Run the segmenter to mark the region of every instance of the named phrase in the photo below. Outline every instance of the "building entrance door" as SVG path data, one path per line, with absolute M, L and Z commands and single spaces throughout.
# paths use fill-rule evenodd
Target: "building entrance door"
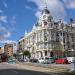
M 50 52 L 50 56 L 53 57 L 54 57 L 54 53 L 52 52 Z

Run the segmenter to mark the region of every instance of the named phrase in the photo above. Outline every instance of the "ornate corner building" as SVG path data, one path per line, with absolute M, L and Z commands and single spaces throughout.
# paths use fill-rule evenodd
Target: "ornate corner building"
M 44 8 L 41 13 L 41 16 L 40 16 L 38 21 L 33 27 L 31 31 L 32 32 L 25 32 L 25 33 L 24 37 L 20 39 L 18 43 L 19 49 L 27 50 L 31 53 L 31 57 L 34 58 L 38 58 L 47 56 L 50 57 L 55 57 L 55 58 L 69 55 L 70 56 L 72 52 L 72 56 L 73 55 L 75 54 L 74 52 L 75 48 L 75 21 L 73 20 L 69 21 L 71 22 L 67 24 L 63 23 L 64 22 L 60 20 L 57 22 L 54 21 L 52 15 L 51 17 L 50 11 L 46 8 Z

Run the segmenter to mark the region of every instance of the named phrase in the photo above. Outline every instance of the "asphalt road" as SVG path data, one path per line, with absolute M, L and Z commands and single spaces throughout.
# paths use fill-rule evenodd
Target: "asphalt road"
M 47 73 L 40 72 L 27 70 L 20 69 L 15 66 L 15 64 L 10 64 L 4 63 L 0 63 L 0 75 L 50 75 Z
M 23 69 L 20 69 L 15 66 L 15 64 L 13 65 L 5 63 L 0 63 L 0 75 L 75 75 L 75 74 L 67 73 L 50 73 L 52 72 L 48 73 L 45 73 L 36 71 L 32 71 Z
M 22 70 L 12 69 L 3 69 L 5 70 L 0 70 L 0 75 L 50 75 L 45 73 L 33 71 L 26 70 Z

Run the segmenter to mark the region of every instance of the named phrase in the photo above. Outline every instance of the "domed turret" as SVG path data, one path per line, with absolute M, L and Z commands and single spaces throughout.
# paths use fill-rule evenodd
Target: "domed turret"
M 45 7 L 44 8 L 41 12 L 41 14 L 39 18 L 38 25 L 38 26 L 43 27 L 44 26 L 48 26 L 50 22 L 51 23 L 53 20 L 53 18 L 51 14 L 50 13 L 50 12 L 47 7 L 47 3 L 45 1 Z
M 43 13 L 48 14 L 51 12 L 46 8 L 45 7 L 42 11 L 42 15 Z

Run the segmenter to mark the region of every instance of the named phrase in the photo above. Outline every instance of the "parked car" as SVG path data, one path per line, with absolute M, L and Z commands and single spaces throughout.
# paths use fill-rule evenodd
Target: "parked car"
M 71 63 L 73 62 L 75 57 L 67 57 L 68 62 Z
M 45 59 L 43 58 L 39 58 L 38 61 L 40 63 L 44 63 L 45 61 Z
M 30 59 L 29 62 L 36 63 L 38 63 L 38 59 Z
M 24 60 L 22 59 L 18 59 L 19 62 L 24 62 Z
M 58 64 L 69 64 L 68 60 L 64 58 L 59 58 L 55 60 L 55 63 Z
M 16 62 L 12 59 L 8 59 L 8 61 L 7 62 L 11 64 Z
M 38 59 L 38 62 L 44 64 L 49 64 L 54 63 L 54 58 L 52 57 L 46 57 Z

